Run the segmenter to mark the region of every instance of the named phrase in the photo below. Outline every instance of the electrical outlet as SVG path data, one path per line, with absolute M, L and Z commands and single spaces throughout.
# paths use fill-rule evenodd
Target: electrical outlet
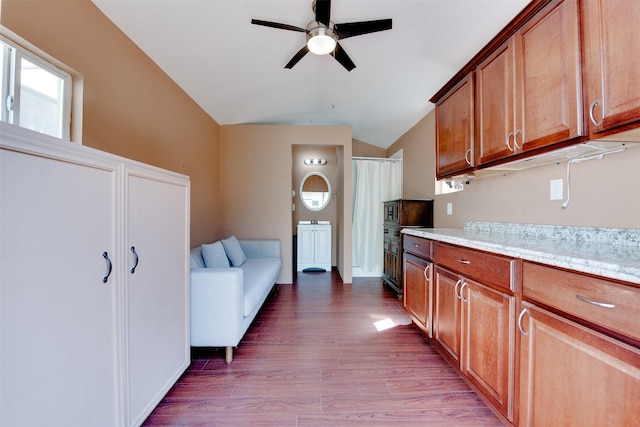
M 453 213 L 453 206 L 451 202 L 448 202 L 447 205 L 447 215 L 452 215 Z
M 563 196 L 563 180 L 561 179 L 555 179 L 550 181 L 550 200 L 562 200 Z

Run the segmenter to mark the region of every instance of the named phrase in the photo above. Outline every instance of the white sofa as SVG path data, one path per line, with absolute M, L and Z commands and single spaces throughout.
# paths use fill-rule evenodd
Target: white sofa
M 191 248 L 191 267 L 190 271 L 191 283 L 191 347 L 226 347 L 225 361 L 229 364 L 233 358 L 233 347 L 237 346 L 272 290 L 279 276 L 282 264 L 280 240 L 238 240 L 247 260 L 238 267 L 206 268 L 201 247 Z

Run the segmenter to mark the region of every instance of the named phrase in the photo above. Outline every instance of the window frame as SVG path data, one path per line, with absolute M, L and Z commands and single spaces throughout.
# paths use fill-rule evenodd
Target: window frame
M 60 139 L 80 144 L 82 143 L 82 97 L 83 77 L 72 69 L 39 49 L 6 28 L 0 25 L 0 41 L 9 47 L 4 49 L 5 54 L 12 56 L 11 61 L 5 61 L 0 71 L 8 77 L 8 85 L 2 85 L 1 92 L 2 99 L 0 120 L 13 125 L 20 126 L 20 71 L 23 58 L 64 81 L 63 82 L 61 125 L 62 129 Z M 8 111 L 7 103 L 12 95 L 12 111 Z

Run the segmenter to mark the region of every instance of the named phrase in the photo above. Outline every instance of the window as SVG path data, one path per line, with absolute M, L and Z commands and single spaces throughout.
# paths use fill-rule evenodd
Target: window
M 64 71 L 6 39 L 0 36 L 0 52 L 2 99 L 2 111 L 1 120 L 13 124 L 42 133 L 70 141 L 71 113 L 71 101 L 72 79 L 70 74 Z

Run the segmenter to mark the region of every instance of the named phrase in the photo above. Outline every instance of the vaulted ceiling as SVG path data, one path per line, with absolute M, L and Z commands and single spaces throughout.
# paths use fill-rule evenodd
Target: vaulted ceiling
M 314 17 L 310 0 L 92 0 L 101 10 L 219 124 L 289 124 L 350 125 L 354 138 L 384 148 L 388 147 L 434 108 L 428 100 L 527 4 L 528 0 L 332 0 L 331 21 L 341 23 L 391 18 L 394 22 L 391 30 L 344 39 L 340 43 L 357 67 L 349 73 L 333 57 L 308 54 L 290 70 L 283 67 L 305 43 L 305 34 L 250 24 L 252 18 L 283 23 L 304 28 Z

